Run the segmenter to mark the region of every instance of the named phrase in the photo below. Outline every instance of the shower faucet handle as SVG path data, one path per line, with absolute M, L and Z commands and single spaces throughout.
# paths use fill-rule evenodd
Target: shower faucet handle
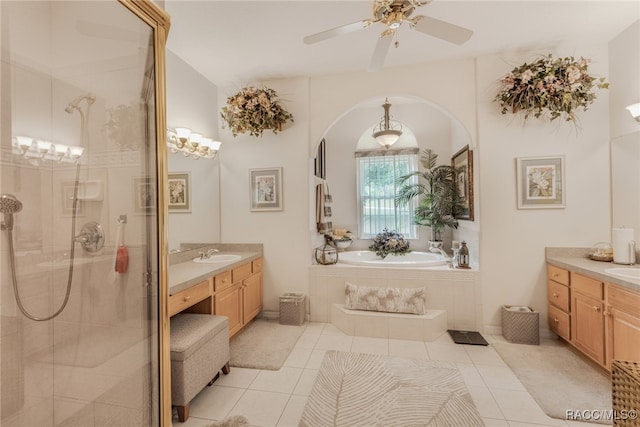
M 104 245 L 104 233 L 100 224 L 96 222 L 92 221 L 85 224 L 82 228 L 80 234 L 73 238 L 74 241 L 80 243 L 87 252 L 98 252 Z

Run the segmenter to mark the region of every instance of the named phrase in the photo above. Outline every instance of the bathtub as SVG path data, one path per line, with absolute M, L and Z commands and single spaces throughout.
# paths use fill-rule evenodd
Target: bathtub
M 375 267 L 405 267 L 410 268 L 446 265 L 448 261 L 443 255 L 434 253 L 413 251 L 403 255 L 395 255 L 389 254 L 383 259 L 371 251 L 347 251 L 338 253 L 338 262 L 346 264 Z

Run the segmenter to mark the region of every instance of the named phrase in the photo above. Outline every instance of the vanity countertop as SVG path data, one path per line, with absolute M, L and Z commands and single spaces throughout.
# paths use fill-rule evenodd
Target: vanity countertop
M 606 273 L 605 270 L 612 268 L 638 267 L 636 266 L 628 266 L 616 264 L 609 262 L 594 261 L 587 258 L 588 249 L 580 248 L 546 248 L 546 260 L 549 264 L 597 279 L 601 281 L 618 285 L 635 291 L 640 292 L 640 280 L 620 277 Z
M 262 252 L 250 251 L 225 251 L 220 253 L 238 255 L 242 257 L 239 260 L 230 262 L 220 262 L 208 264 L 206 263 L 196 263 L 191 260 L 169 265 L 169 295 L 172 295 L 220 273 L 233 269 L 235 267 L 262 257 Z

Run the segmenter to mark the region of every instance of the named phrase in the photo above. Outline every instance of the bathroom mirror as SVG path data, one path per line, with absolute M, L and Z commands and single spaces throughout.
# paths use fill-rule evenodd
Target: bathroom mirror
M 636 243 L 640 238 L 640 131 L 614 138 L 611 142 L 611 178 L 612 210 L 612 227 L 634 228 Z

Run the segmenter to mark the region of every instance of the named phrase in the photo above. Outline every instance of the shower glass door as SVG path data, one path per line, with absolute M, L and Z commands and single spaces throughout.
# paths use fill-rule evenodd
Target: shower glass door
M 156 139 L 156 80 L 154 28 L 134 14 L 131 7 L 116 1 L 1 1 L 0 138 L 0 246 L 0 426 L 133 426 L 160 425 L 159 344 L 158 166 Z

